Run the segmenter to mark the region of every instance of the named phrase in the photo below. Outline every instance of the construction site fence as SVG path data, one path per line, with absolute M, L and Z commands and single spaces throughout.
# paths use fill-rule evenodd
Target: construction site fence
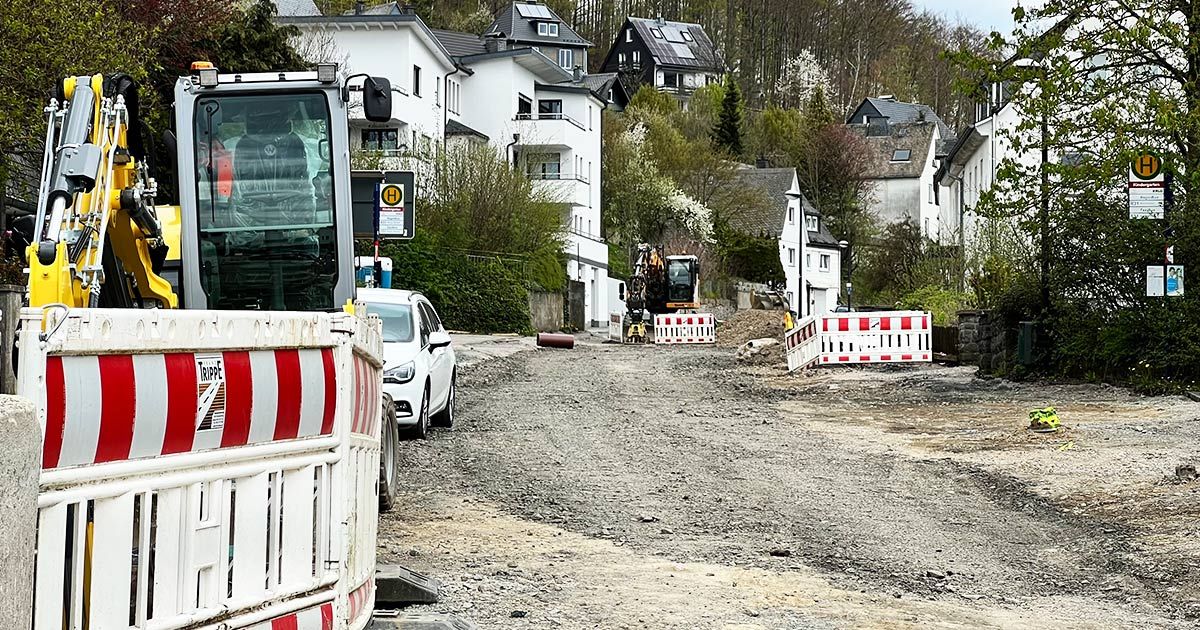
M 369 622 L 373 605 L 379 457 L 382 340 L 378 318 L 363 319 L 344 314 L 61 309 L 23 310 L 18 391 L 34 402 L 43 430 L 37 513 L 36 570 L 32 630 L 133 628 L 149 630 L 293 628 L 297 630 L 360 630 Z

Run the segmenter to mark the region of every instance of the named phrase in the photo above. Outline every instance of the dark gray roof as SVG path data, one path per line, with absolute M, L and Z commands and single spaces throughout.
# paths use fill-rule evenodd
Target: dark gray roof
M 632 25 L 647 47 L 656 64 L 660 65 L 708 70 L 720 73 L 725 72 L 725 64 L 712 41 L 700 24 L 631 17 L 627 21 Z M 662 39 L 653 35 L 651 28 L 664 34 Z M 691 41 L 683 36 L 686 32 Z
M 818 217 L 818 232 L 809 231 L 805 228 L 809 245 L 830 249 L 840 249 L 840 245 L 838 239 L 834 237 L 827 227 L 826 223 L 821 214 L 805 197 L 803 200 L 803 209 L 805 215 Z
M 445 47 L 452 57 L 456 58 L 486 53 L 487 52 L 484 40 L 479 36 L 469 33 L 464 33 L 440 29 L 431 29 L 436 39 Z
M 868 179 L 919 179 L 923 173 L 928 159 L 936 123 L 930 122 L 914 122 L 891 125 L 890 135 L 871 135 L 867 133 L 867 125 L 849 125 L 850 130 L 862 134 L 869 148 L 865 172 Z M 908 161 L 894 161 L 896 151 L 909 151 Z
M 618 73 L 598 73 L 584 76 L 580 83 L 594 92 L 601 94 L 605 94 L 618 77 Z
M 748 235 L 755 236 L 777 237 L 782 231 L 786 218 L 788 199 L 784 193 L 791 190 L 796 174 L 795 168 L 762 168 L 744 167 L 737 171 L 736 176 L 743 186 L 761 195 L 761 203 L 747 203 L 736 213 L 726 217 L 730 227 Z
M 477 137 L 485 141 L 489 140 L 488 136 L 454 119 L 447 120 L 445 131 L 445 135 L 449 136 L 454 135 L 465 135 Z
M 864 117 L 883 117 L 888 119 L 889 124 L 894 125 L 927 121 L 937 123 L 942 141 L 948 142 L 946 153 L 953 145 L 956 136 L 953 131 L 938 115 L 930 106 L 917 103 L 907 103 L 888 98 L 867 98 L 847 120 L 847 124 L 862 124 Z
M 561 46 L 583 48 L 590 47 L 592 43 L 584 39 L 546 5 L 532 0 L 517 0 L 500 12 L 495 20 L 485 33 L 503 33 L 508 40 L 522 43 L 541 44 L 555 44 Z M 557 37 L 544 36 L 538 35 L 536 23 L 549 21 L 559 23 L 559 33 Z M 516 5 L 536 6 L 543 8 L 550 18 L 523 17 Z
M 318 16 L 322 14 L 313 0 L 274 0 L 277 11 L 277 15 L 281 17 L 298 16 Z

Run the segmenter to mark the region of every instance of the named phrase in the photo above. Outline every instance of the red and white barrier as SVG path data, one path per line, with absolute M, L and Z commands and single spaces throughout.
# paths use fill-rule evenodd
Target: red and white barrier
M 34 630 L 97 628 L 233 628 L 317 630 L 359 630 L 368 623 L 374 598 L 375 536 L 377 526 L 382 342 L 378 318 L 362 319 L 343 314 L 77 309 L 23 311 L 18 392 L 37 402 L 45 436 L 38 508 Z
M 932 361 L 932 319 L 930 314 L 924 312 L 905 311 L 897 312 L 829 313 L 822 316 L 820 339 L 820 365 L 841 365 L 852 364 L 928 362 Z
M 622 313 L 615 312 L 610 314 L 608 329 L 608 340 L 617 343 L 622 343 L 624 340 L 624 317 Z
M 789 372 L 808 367 L 818 362 L 821 348 L 818 327 L 818 320 L 814 315 L 806 318 L 799 320 L 794 328 L 786 334 L 785 341 Z
M 657 314 L 654 319 L 654 338 L 655 344 L 665 345 L 680 344 L 716 344 L 716 328 L 715 317 L 711 314 Z

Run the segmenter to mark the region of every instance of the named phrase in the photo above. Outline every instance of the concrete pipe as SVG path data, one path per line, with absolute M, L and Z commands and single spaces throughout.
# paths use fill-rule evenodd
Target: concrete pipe
M 544 333 L 539 333 L 536 340 L 537 346 L 567 349 L 573 349 L 575 342 L 575 336 L 568 334 Z

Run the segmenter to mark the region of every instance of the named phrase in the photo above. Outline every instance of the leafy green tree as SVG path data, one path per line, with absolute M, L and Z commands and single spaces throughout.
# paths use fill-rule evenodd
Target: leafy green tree
M 255 0 L 243 8 L 209 38 L 200 42 L 198 46 L 214 64 L 226 71 L 247 73 L 256 72 L 291 71 L 307 69 L 310 65 L 292 48 L 291 39 L 299 35 L 299 30 L 294 26 L 277 24 L 274 20 L 277 11 L 273 0 Z
M 32 202 L 40 169 L 46 126 L 43 110 L 59 82 L 67 76 L 123 71 L 144 79 L 143 65 L 150 43 L 146 34 L 125 19 L 114 3 L 89 0 L 64 0 L 56 2 L 42 2 L 38 0 L 8 0 L 0 3 L 0 22 L 3 26 L 4 42 L 0 49 L 0 136 L 0 189 L 10 202 L 14 199 Z
M 656 89 L 651 85 L 645 84 L 640 87 L 630 100 L 628 109 L 638 114 L 657 114 L 665 116 L 672 116 L 680 110 L 679 102 L 672 96 Z
M 795 158 L 802 149 L 803 142 L 801 114 L 796 110 L 770 107 L 764 111 L 752 114 L 748 117 L 746 147 L 748 156 L 755 158 L 764 158 L 774 166 L 794 166 L 796 162 Z
M 741 136 L 742 112 L 742 102 L 741 93 L 732 75 L 727 73 L 725 80 L 723 101 L 717 124 L 713 131 L 713 136 L 716 146 L 724 151 L 732 157 L 739 157 L 743 152 L 743 148 Z

